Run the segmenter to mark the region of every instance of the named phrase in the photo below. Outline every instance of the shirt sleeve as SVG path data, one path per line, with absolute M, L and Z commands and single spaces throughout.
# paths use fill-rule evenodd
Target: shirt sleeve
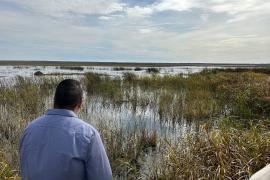
M 19 175 L 23 177 L 24 173 L 23 175 L 23 172 L 26 173 L 24 170 L 25 166 L 24 155 L 25 157 L 25 152 L 23 146 L 24 140 L 26 136 L 26 135 L 25 131 L 20 139 L 19 146 L 19 151 L 20 159 L 19 164 L 20 168 Z
M 108 158 L 103 145 L 102 141 L 98 132 L 94 132 L 96 133 L 91 137 L 91 140 L 89 146 L 88 159 L 86 163 L 87 173 L 88 180 L 111 180 L 112 178 L 112 173 Z

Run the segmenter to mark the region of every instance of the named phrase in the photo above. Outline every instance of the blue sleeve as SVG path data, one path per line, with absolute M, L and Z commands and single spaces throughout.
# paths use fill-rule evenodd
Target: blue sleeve
M 108 158 L 105 151 L 102 141 L 98 132 L 94 132 L 96 133 L 91 137 L 91 141 L 89 145 L 88 159 L 86 163 L 87 173 L 88 180 L 111 180 L 112 178 L 112 173 Z
M 24 162 L 25 162 L 23 158 L 21 158 L 25 156 L 24 155 L 25 152 L 23 148 L 24 138 L 25 140 L 26 135 L 25 130 L 20 140 L 19 145 L 19 150 L 20 158 L 19 165 L 20 169 L 19 174 L 20 176 L 24 177 L 25 174 L 22 174 L 27 172 L 24 170 L 25 166 Z

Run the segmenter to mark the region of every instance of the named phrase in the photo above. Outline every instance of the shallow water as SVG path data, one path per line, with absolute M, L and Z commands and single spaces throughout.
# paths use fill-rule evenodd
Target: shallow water
M 78 70 L 62 69 L 61 67 L 57 66 L 0 66 L 0 78 L 6 77 L 10 77 L 21 76 L 29 77 L 33 76 L 35 72 L 40 71 L 45 74 L 53 74 L 57 73 L 64 74 L 68 73 L 68 74 L 93 72 L 95 73 L 106 74 L 112 76 L 118 76 L 123 74 L 124 73 L 131 72 L 137 75 L 148 75 L 147 71 L 145 70 L 149 67 L 142 67 L 142 70 L 138 71 L 133 70 L 136 68 L 132 67 L 124 67 L 124 70 L 117 70 L 113 69 L 116 67 L 104 66 L 105 67 L 97 66 L 79 66 L 83 68 L 83 70 Z M 168 74 L 181 74 L 179 73 L 186 74 L 198 72 L 199 72 L 206 68 L 212 69 L 213 68 L 220 68 L 222 67 L 191 66 L 177 66 L 175 67 L 161 67 L 157 68 L 160 72 L 159 74 L 163 75 Z
M 171 121 L 161 121 L 156 108 L 152 108 L 148 105 L 145 109 L 138 107 L 135 112 L 131 104 L 127 103 L 122 104 L 120 107 L 113 107 L 113 105 L 105 106 L 100 101 L 90 100 L 85 103 L 86 110 L 83 110 L 80 116 L 83 119 L 94 125 L 98 125 L 100 122 L 105 121 L 112 127 L 116 127 L 124 129 L 128 133 L 134 133 L 137 131 L 143 130 L 152 131 L 157 131 L 158 137 L 162 138 L 177 139 L 183 137 L 185 134 L 195 132 L 194 130 L 197 128 L 197 124 L 184 120 L 175 124 Z

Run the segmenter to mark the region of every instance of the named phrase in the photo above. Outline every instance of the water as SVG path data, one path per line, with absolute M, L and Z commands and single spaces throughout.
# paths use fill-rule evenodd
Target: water
M 196 124 L 183 120 L 179 123 L 175 123 L 171 121 L 164 121 L 160 120 L 157 109 L 149 106 L 145 108 L 137 107 L 136 112 L 130 103 L 125 103 L 118 107 L 113 107 L 113 105 L 105 106 L 100 102 L 102 101 L 97 101 L 92 99 L 85 102 L 86 110 L 81 116 L 82 118 L 87 120 L 91 123 L 97 125 L 101 121 L 106 120 L 111 127 L 117 126 L 119 128 L 125 129 L 126 133 L 134 133 L 141 130 L 153 131 L 157 132 L 160 138 L 178 139 L 178 138 L 183 136 L 188 133 L 192 133 L 195 128 L 196 130 Z
M 145 70 L 149 67 L 143 67 L 141 71 L 136 71 L 135 72 L 134 67 L 124 67 L 124 70 L 117 70 L 113 69 L 118 67 L 104 66 L 79 66 L 83 68 L 83 70 L 76 70 L 64 69 L 58 66 L 0 66 L 0 78 L 6 77 L 10 77 L 21 76 L 29 77 L 33 76 L 35 72 L 40 71 L 45 74 L 72 74 L 92 72 L 96 73 L 105 74 L 112 76 L 120 76 L 124 73 L 130 72 L 140 76 L 150 74 Z M 173 75 L 178 74 L 188 74 L 192 73 L 199 72 L 206 68 L 210 69 L 215 68 L 220 68 L 222 67 L 192 66 L 177 66 L 175 67 L 164 67 L 156 68 L 160 70 L 159 74 L 163 75 L 167 75 L 169 74 Z

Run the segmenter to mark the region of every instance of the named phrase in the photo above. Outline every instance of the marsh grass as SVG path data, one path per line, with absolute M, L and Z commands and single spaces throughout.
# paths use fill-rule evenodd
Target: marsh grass
M 247 179 L 257 171 L 269 163 L 270 159 L 269 160 L 270 154 L 269 152 L 270 148 L 270 135 L 268 127 L 260 123 L 255 125 L 251 125 L 249 129 L 235 128 L 225 120 L 220 124 L 219 129 L 208 129 L 207 126 L 202 126 L 202 128 L 198 135 L 194 137 L 189 136 L 179 145 L 172 144 L 171 142 L 167 141 L 165 143 L 168 147 L 163 155 L 162 169 L 159 169 L 158 176 L 153 173 L 149 175 L 149 179 Z
M 221 72 L 219 73 L 204 73 L 192 74 L 186 77 L 180 75 L 172 76 L 159 76 L 155 75 L 151 76 L 138 77 L 131 73 L 124 74 L 122 83 L 111 84 L 124 91 L 124 99 L 132 104 L 134 110 L 139 106 L 149 106 L 154 104 L 161 120 L 178 122 L 184 119 L 197 120 L 203 120 L 221 116 L 234 117 L 229 123 L 220 123 L 217 129 L 207 128 L 201 129 L 197 135 L 188 135 L 180 145 L 170 143 L 167 138 L 165 145 L 167 151 L 160 156 L 164 156 L 157 166 L 156 166 L 148 172 L 156 172 L 145 175 L 150 179 L 246 179 L 252 174 L 267 164 L 269 160 L 269 137 L 268 128 L 259 123 L 255 118 L 266 118 L 269 114 L 269 102 L 264 99 L 266 95 L 267 76 L 263 74 L 251 72 Z M 127 166 L 133 170 L 136 169 L 136 163 L 132 165 L 131 161 L 124 161 Z M 248 125 L 250 120 L 254 118 L 254 126 Z M 234 121 L 239 123 L 239 126 L 231 125 Z M 129 153 L 133 157 L 137 157 L 137 153 Z M 141 147 L 138 143 L 135 147 Z M 146 139 L 142 142 L 149 142 Z M 127 155 L 125 159 L 130 159 Z M 143 133 L 141 138 L 144 139 Z
M 86 82 L 85 82 L 87 90 L 89 95 L 96 96 L 101 96 L 103 99 L 105 105 L 107 99 L 113 101 L 113 104 L 118 105 L 116 104 L 121 104 L 123 100 L 123 93 L 121 89 L 121 80 L 117 78 L 113 79 L 106 75 L 101 76 L 101 75 L 93 73 L 87 73 L 86 76 Z M 109 104 L 112 102 L 108 102 Z
M 221 69 L 205 69 L 200 73 L 205 73 L 214 74 L 222 72 L 232 73 L 236 73 L 251 72 L 265 74 L 270 74 L 270 69 L 269 67 L 261 68 L 263 67 L 258 67 L 256 68 L 229 68 L 223 69 L 225 68 Z
M 113 170 L 115 180 L 116 179 L 136 179 L 140 177 L 140 170 L 144 160 L 145 154 L 153 150 L 157 147 L 158 143 L 158 136 L 156 130 L 150 131 L 146 129 L 140 129 L 129 132 L 125 129 L 116 126 L 112 126 L 107 122 L 103 122 L 102 120 L 96 125 L 99 130 L 104 142 L 108 156 L 110 160 L 111 166 Z
M 268 116 L 270 112 L 269 106 L 269 102 L 265 100 L 267 85 L 267 75 L 252 72 L 234 73 L 223 72 L 211 74 L 203 72 L 203 73 L 192 74 L 186 77 L 179 75 L 167 76 L 161 76 L 157 75 L 138 77 L 131 73 L 125 73 L 122 79 L 116 79 L 106 76 L 104 77 L 97 74 L 90 73 L 86 75 L 86 82 L 89 94 L 98 93 L 105 100 L 110 100 L 106 103 L 111 103 L 111 100 L 119 105 L 125 102 L 131 102 L 134 110 L 139 105 L 148 105 L 153 104 L 152 99 L 156 105 L 161 119 L 166 116 L 170 119 L 205 119 L 222 115 L 233 115 L 242 118 L 251 118 L 261 116 Z M 151 98 L 146 98 L 150 96 Z
M 4 156 L 2 152 L 0 152 L 0 179 L 3 180 L 19 180 L 21 179 L 18 174 L 18 171 L 17 171 L 13 169 L 12 168 L 8 162 L 6 161 Z
M 46 79 L 36 79 L 20 77 L 16 77 L 13 81 L 13 85 L 5 87 L 0 87 L 0 132 L 1 130 L 0 138 L 1 142 L 0 145 L 1 149 L 4 149 L 8 158 L 7 158 L 12 167 L 17 166 L 18 164 L 18 154 L 17 152 L 19 140 L 22 132 L 29 122 L 34 119 L 43 114 L 48 106 L 47 102 L 47 98 L 52 91 L 53 93 L 55 86 L 52 90 L 51 87 L 58 83 L 62 78 L 57 79 L 53 78 Z M 51 101 L 49 104 L 51 105 Z
M 94 101 L 94 107 L 98 108 L 97 103 L 101 103 L 105 109 L 111 109 L 115 112 L 121 111 L 127 107 L 131 109 L 134 114 L 150 109 L 154 114 L 155 121 L 171 124 L 180 124 L 184 121 L 198 124 L 198 128 L 182 137 L 172 139 L 168 136 L 161 136 L 157 130 L 144 127 L 134 127 L 130 129 L 120 125 L 121 121 L 115 124 L 107 119 L 95 119 L 97 127 L 101 135 L 109 157 L 115 179 L 245 179 L 268 163 L 270 155 L 269 116 L 270 108 L 269 102 L 265 99 L 267 87 L 267 75 L 250 71 L 246 72 L 206 72 L 191 74 L 187 76 L 179 75 L 169 75 L 163 76 L 154 74 L 140 77 L 130 73 L 126 73 L 121 77 L 113 77 L 92 73 L 87 73 L 82 80 L 88 98 Z M 43 113 L 46 109 L 52 105 L 52 98 L 55 86 L 65 77 L 54 77 L 27 78 L 17 77 L 9 87 L 9 82 L 0 82 L 0 152 L 0 179 L 18 179 L 18 172 L 13 170 L 18 168 L 18 142 L 23 130 L 28 123 Z M 87 109 L 88 103 L 82 111 L 84 119 L 90 122 L 92 115 Z M 149 157 L 155 157 L 154 163 L 147 166 L 148 171 L 144 170 L 146 162 Z

